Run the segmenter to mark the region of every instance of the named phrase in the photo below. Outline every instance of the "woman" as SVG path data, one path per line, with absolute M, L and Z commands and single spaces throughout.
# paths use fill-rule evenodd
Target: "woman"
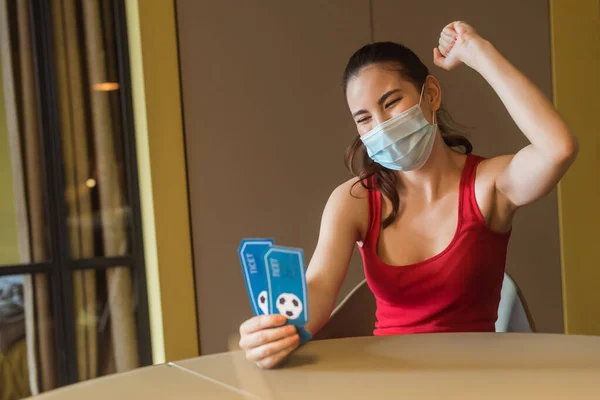
M 514 155 L 485 159 L 471 155 L 471 144 L 463 137 L 453 134 L 441 109 L 442 94 L 439 83 L 428 71 L 426 66 L 408 48 L 392 43 L 376 43 L 365 46 L 351 57 L 344 75 L 344 86 L 347 102 L 359 134 L 347 154 L 347 164 L 357 177 L 335 188 L 324 210 L 318 245 L 306 273 L 311 317 L 306 329 L 314 333 L 327 321 L 346 273 L 355 242 L 360 245 L 367 281 L 377 300 L 377 323 L 374 335 L 439 332 L 494 331 L 512 219 L 518 209 L 543 197 L 557 184 L 574 160 L 577 150 L 576 139 L 546 97 L 489 43 L 464 22 L 454 22 L 444 28 L 434 55 L 435 65 L 449 71 L 463 63 L 480 73 L 496 91 L 515 122 L 531 143 Z M 286 324 L 286 318 L 280 315 L 266 315 L 252 318 L 242 324 L 240 345 L 249 360 L 266 369 L 277 365 L 299 345 L 299 338 L 294 327 Z

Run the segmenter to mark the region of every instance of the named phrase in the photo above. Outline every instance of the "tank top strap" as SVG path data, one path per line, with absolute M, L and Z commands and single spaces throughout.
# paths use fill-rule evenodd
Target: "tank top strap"
M 463 221 L 471 221 L 484 222 L 483 218 L 478 207 L 475 194 L 475 182 L 477 166 L 485 158 L 471 154 L 468 154 L 463 170 L 460 183 L 459 206 L 459 217 Z M 367 235 L 365 239 L 365 243 L 378 239 L 381 227 L 382 211 L 382 197 L 381 193 L 378 189 L 375 177 L 371 177 L 369 184 L 373 189 L 368 191 L 369 218 Z
M 466 163 L 463 170 L 463 174 L 461 182 L 461 191 L 460 195 L 462 203 L 461 208 L 461 218 L 472 221 L 483 222 L 483 218 L 481 215 L 477 202 L 475 192 L 475 184 L 477 167 L 484 158 L 470 153 L 467 157 Z

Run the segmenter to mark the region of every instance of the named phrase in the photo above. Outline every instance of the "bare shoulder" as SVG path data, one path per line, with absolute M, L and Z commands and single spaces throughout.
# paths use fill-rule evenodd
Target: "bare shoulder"
M 352 178 L 336 187 L 331 194 L 329 201 L 334 203 L 338 207 L 348 210 L 355 208 L 368 207 L 368 191 L 360 182 L 359 178 Z
M 363 199 L 361 200 L 367 201 L 368 197 L 367 189 L 362 185 L 359 178 L 354 177 L 337 186 L 332 193 L 342 197 L 347 197 L 346 201 Z
M 351 225 L 360 232 L 362 238 L 366 232 L 368 224 L 369 213 L 368 202 L 368 191 L 361 183 L 359 178 L 352 178 L 335 188 L 332 193 L 329 199 L 325 210 L 324 217 L 328 215 L 338 222 L 346 226 Z

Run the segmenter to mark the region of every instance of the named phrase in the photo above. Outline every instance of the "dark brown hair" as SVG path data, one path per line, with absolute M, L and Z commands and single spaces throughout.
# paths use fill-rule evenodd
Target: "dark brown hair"
M 429 70 L 413 51 L 402 45 L 390 42 L 378 42 L 364 46 L 352 55 L 345 69 L 343 79 L 343 86 L 345 95 L 350 80 L 357 76 L 364 68 L 375 64 L 379 64 L 398 72 L 405 79 L 414 84 L 416 88 L 420 92 L 429 74 Z M 346 152 L 345 161 L 348 170 L 360 179 L 359 181 L 366 190 L 378 190 L 392 203 L 392 209 L 388 216 L 382 221 L 382 227 L 386 228 L 394 222 L 398 215 L 400 200 L 398 192 L 398 184 L 396 172 L 386 168 L 375 162 L 370 158 L 359 136 L 357 136 Z M 441 107 L 436 113 L 437 123 L 445 143 L 450 147 L 462 147 L 465 153 L 471 153 L 472 146 L 469 140 L 458 131 L 457 125 L 445 109 Z

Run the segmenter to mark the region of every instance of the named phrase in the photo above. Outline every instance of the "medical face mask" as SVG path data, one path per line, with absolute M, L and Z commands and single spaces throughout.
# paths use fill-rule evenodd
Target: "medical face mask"
M 360 138 L 367 149 L 368 154 L 372 160 L 389 169 L 401 171 L 409 171 L 421 168 L 430 156 L 437 131 L 437 125 L 435 121 L 435 111 L 433 115 L 434 124 L 430 124 L 424 116 L 420 106 L 424 88 L 423 86 L 419 103 L 400 114 L 380 124 Z

